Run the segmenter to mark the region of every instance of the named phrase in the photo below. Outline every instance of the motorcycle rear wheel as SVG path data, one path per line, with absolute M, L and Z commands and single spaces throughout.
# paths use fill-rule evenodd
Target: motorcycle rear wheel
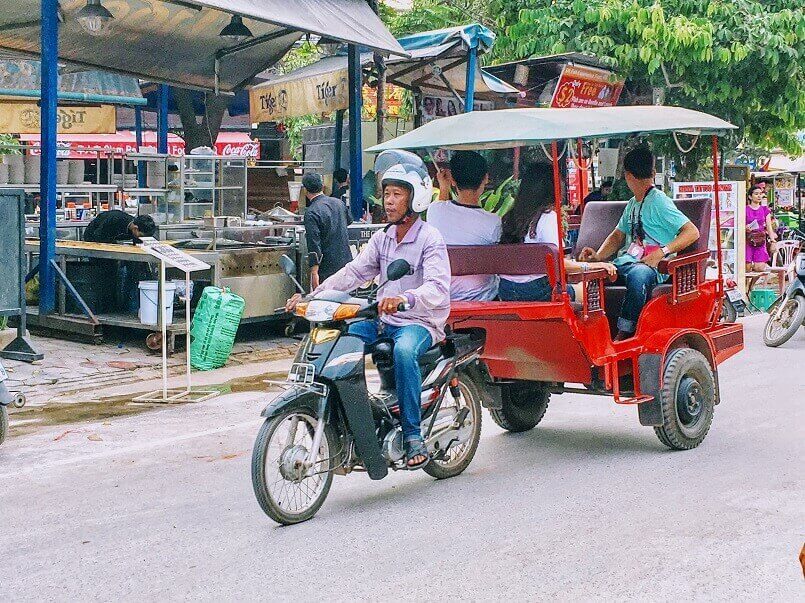
M 784 344 L 795 334 L 805 321 L 805 297 L 796 294 L 796 296 L 779 300 L 769 308 L 769 318 L 764 329 L 763 338 L 765 345 L 769 347 L 777 347 Z M 780 303 L 784 304 L 778 321 L 776 318 L 778 307 Z
M 482 410 L 479 396 L 474 382 L 465 373 L 458 376 L 459 381 L 460 399 L 457 403 L 458 410 L 465 407 L 470 410 L 465 421 L 471 421 L 471 433 L 466 442 L 451 445 L 447 450 L 446 455 L 443 459 L 433 459 L 423 467 L 424 472 L 437 479 L 447 479 L 461 474 L 470 464 L 477 450 L 480 439 L 482 416 Z M 445 396 L 444 404 L 456 404 L 449 392 Z
M 737 311 L 733 303 L 726 297 L 722 301 L 722 308 L 721 321 L 724 323 L 735 323 L 737 319 Z
M 263 511 L 273 520 L 284 525 L 292 525 L 312 518 L 325 501 L 332 483 L 334 466 L 333 456 L 338 448 L 337 439 L 330 426 L 325 426 L 324 434 L 312 470 L 313 475 L 308 475 L 300 464 L 312 445 L 313 436 L 318 420 L 307 409 L 295 409 L 266 420 L 260 430 L 254 446 L 251 469 L 254 492 Z
M 5 406 L 0 406 L 0 445 L 3 443 L 6 437 L 8 430 L 9 423 L 7 410 Z

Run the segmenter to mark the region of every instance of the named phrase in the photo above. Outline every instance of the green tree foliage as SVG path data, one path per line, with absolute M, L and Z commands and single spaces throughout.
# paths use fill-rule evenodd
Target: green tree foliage
M 800 0 L 493 0 L 489 8 L 497 17 L 498 40 L 493 51 L 497 61 L 574 51 L 593 53 L 633 83 L 627 94 L 645 96 L 655 87 L 666 89 L 665 103 L 706 111 L 725 118 L 741 128 L 739 136 L 730 142 L 737 144 L 742 138 L 746 143 L 768 149 L 779 146 L 792 154 L 802 152 L 795 133 L 805 127 L 805 12 Z
M 411 10 L 400 12 L 393 11 L 387 8 L 381 12 L 381 16 L 391 32 L 397 37 L 430 30 L 439 29 L 472 23 L 480 23 L 492 28 L 495 23 L 489 11 L 490 5 L 489 0 L 414 0 Z

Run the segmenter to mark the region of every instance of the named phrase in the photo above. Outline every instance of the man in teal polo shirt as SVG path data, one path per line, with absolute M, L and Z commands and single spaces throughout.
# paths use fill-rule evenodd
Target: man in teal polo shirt
M 630 151 L 624 158 L 624 175 L 627 185 L 634 195 L 629 201 L 617 226 L 597 251 L 590 248 L 583 249 L 580 255 L 581 261 L 607 261 L 614 256 L 612 263 L 616 265 L 618 273 L 617 284 L 626 286 L 626 293 L 617 325 L 619 330 L 615 340 L 622 340 L 633 336 L 640 313 L 656 285 L 668 277 L 659 273 L 656 268 L 661 260 L 687 248 L 698 240 L 699 232 L 695 225 L 679 210 L 668 196 L 653 186 L 655 171 L 655 157 L 648 147 L 640 146 Z

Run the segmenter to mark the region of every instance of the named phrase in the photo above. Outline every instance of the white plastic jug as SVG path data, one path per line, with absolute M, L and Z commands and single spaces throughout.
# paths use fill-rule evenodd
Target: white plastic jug
M 138 314 L 140 322 L 147 325 L 159 325 L 158 307 L 159 285 L 159 281 L 140 281 L 138 285 L 140 298 L 140 305 Z M 166 326 L 172 324 L 174 298 L 176 287 L 175 283 L 169 281 L 165 283 L 165 299 L 163 300 Z

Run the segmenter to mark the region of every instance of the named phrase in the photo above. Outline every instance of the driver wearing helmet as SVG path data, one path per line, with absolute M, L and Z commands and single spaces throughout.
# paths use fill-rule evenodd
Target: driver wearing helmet
M 421 434 L 421 376 L 418 359 L 430 347 L 444 338 L 444 326 L 449 315 L 451 274 L 446 245 L 440 233 L 421 219 L 419 214 L 426 210 L 432 199 L 432 183 L 424 163 L 416 155 L 402 151 L 387 151 L 378 156 L 374 169 L 380 174 L 384 207 L 390 224 L 373 235 L 366 246 L 354 260 L 320 284 L 313 293 L 325 290 L 349 291 L 372 279 L 385 276 L 388 265 L 395 260 L 404 259 L 412 266 L 412 272 L 398 281 L 389 282 L 384 286 L 378 306 L 380 319 L 376 321 L 361 321 L 350 325 L 350 332 L 371 345 L 381 336 L 393 339 L 395 378 L 408 468 L 418 468 L 429 462 L 428 453 Z M 301 298 L 297 293 L 288 302 L 287 308 L 290 312 Z M 401 303 L 409 306 L 405 312 L 397 312 Z

